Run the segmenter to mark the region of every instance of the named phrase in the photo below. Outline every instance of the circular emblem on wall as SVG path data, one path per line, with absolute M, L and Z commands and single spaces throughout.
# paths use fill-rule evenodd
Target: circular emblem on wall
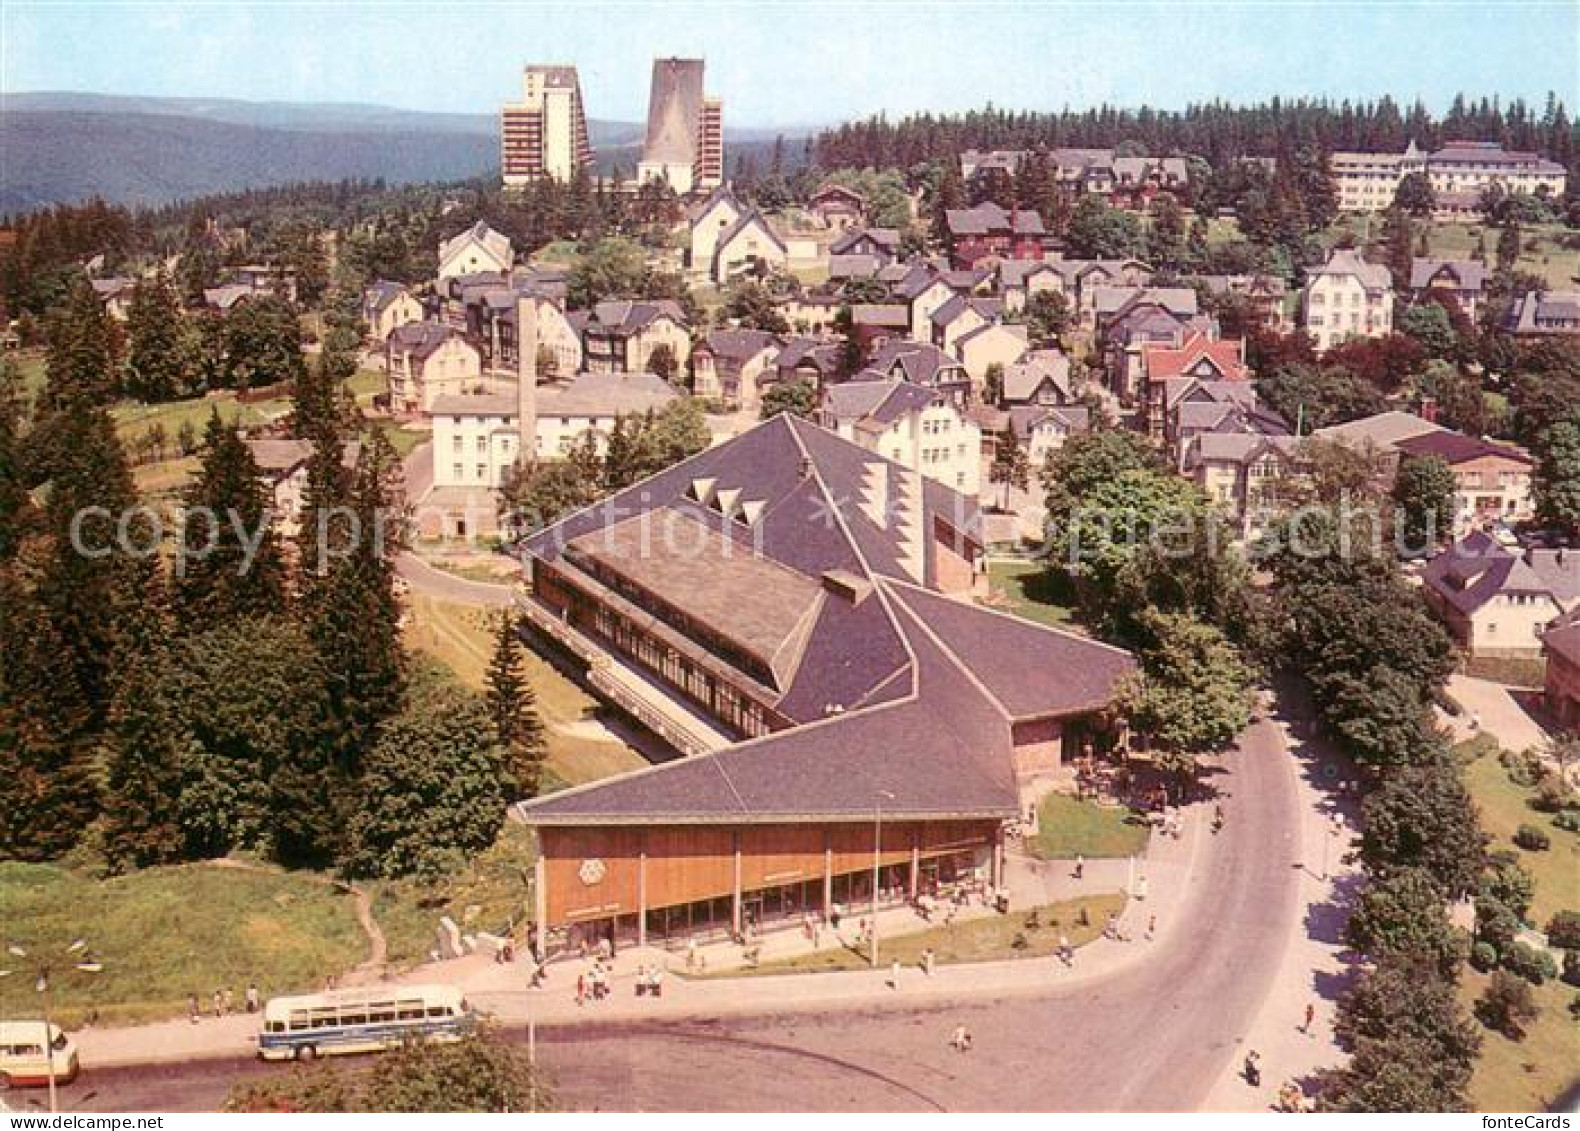
M 578 876 L 582 883 L 589 886 L 595 885 L 603 880 L 607 873 L 607 867 L 601 859 L 591 858 L 582 862 L 578 872 Z

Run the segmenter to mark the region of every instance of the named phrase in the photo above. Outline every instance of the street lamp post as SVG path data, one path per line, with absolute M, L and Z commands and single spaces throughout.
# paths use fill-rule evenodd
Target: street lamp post
M 870 931 L 870 963 L 873 968 L 878 967 L 879 955 L 878 926 L 879 892 L 881 865 L 881 843 L 882 809 L 884 799 L 894 800 L 894 794 L 884 790 L 877 790 L 875 796 L 874 852 L 873 861 L 872 894 L 872 917 Z
M 49 1110 L 52 1114 L 58 1112 L 57 1087 L 54 1060 L 55 1047 L 50 1006 L 51 964 L 46 960 L 38 964 L 35 985 L 35 989 L 40 995 L 43 1020 Z M 87 973 L 97 974 L 103 970 L 102 964 L 85 956 L 71 962 L 72 968 Z M 87 945 L 85 939 L 76 939 L 65 949 L 65 955 L 77 955 L 83 953 Z M 19 958 L 28 958 L 28 952 L 20 946 L 13 944 L 7 948 L 9 954 Z M 12 971 L 0 971 L 0 976 L 8 976 Z

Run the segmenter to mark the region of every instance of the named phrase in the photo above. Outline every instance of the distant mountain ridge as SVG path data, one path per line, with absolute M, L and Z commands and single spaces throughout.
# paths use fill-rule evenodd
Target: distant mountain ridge
M 210 193 L 304 181 L 381 178 L 393 184 L 468 179 L 498 169 L 498 122 L 492 114 L 435 113 L 360 103 L 253 102 L 235 99 L 119 96 L 76 92 L 0 93 L 0 215 L 96 196 L 127 205 L 156 205 Z M 641 146 L 644 126 L 634 122 L 589 120 L 589 131 L 604 168 L 617 161 L 631 171 Z M 771 142 L 779 130 L 725 129 L 726 146 L 758 147 Z M 798 143 L 805 132 L 785 135 Z

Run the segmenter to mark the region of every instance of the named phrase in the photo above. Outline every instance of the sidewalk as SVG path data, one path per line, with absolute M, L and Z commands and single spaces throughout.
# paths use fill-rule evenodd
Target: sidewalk
M 1333 1024 L 1338 997 L 1347 989 L 1353 974 L 1344 957 L 1343 931 L 1351 898 L 1360 879 L 1359 863 L 1343 861 L 1359 831 L 1357 795 L 1341 786 L 1349 769 L 1322 743 L 1300 738 L 1287 719 L 1274 715 L 1288 751 L 1288 772 L 1295 776 L 1300 818 L 1298 830 L 1300 867 L 1297 896 L 1302 929 L 1289 937 L 1273 986 L 1203 1105 L 1203 1110 L 1226 1112 L 1264 1112 L 1274 1107 L 1280 1088 L 1294 1079 L 1310 1097 L 1317 1071 L 1340 1064 L 1346 1056 L 1333 1039 Z M 1253 1048 L 1260 1054 L 1261 1085 L 1251 1088 L 1241 1076 L 1245 1054 Z M 1309 1032 L 1304 1026 L 1307 1005 L 1315 1011 Z
M 405 984 L 441 982 L 462 986 L 473 1003 L 513 1027 L 532 1022 L 551 1025 L 848 1008 L 886 1003 L 909 1004 L 1048 992 L 1051 988 L 1086 986 L 1144 961 L 1155 942 L 1166 937 L 1190 891 L 1192 871 L 1209 838 L 1202 804 L 1187 809 L 1180 838 L 1153 836 L 1147 857 L 1137 859 L 1136 876 L 1146 878 L 1144 899 L 1130 899 L 1119 921 L 1127 942 L 1100 938 L 1080 948 L 1072 967 L 1053 957 L 938 966 L 930 977 L 913 966 L 902 971 L 899 989 L 888 987 L 889 965 L 866 971 L 698 978 L 684 977 L 684 955 L 654 947 L 622 950 L 612 962 L 611 995 L 600 1003 L 577 1006 L 574 994 L 576 977 L 589 966 L 577 960 L 551 963 L 543 989 L 528 992 L 529 967 L 522 961 L 502 965 L 483 953 L 419 967 L 393 980 Z M 92 1067 L 231 1057 L 252 1053 L 259 1017 L 244 1014 L 192 1024 L 185 1019 L 123 1029 L 87 1029 L 74 1034 L 85 1065 Z M 1130 870 L 1126 860 L 1088 861 L 1083 880 L 1074 880 L 1069 862 L 1037 862 L 1014 857 L 1008 878 L 1013 914 L 1050 901 L 1123 890 Z M 880 961 L 883 939 L 927 928 L 910 908 L 899 908 L 880 913 Z M 764 959 L 811 951 L 811 945 L 793 928 L 762 939 Z M 661 999 L 634 996 L 638 970 L 656 962 L 670 970 Z M 703 948 L 711 972 L 739 963 L 740 946 L 723 941 Z M 1144 939 L 1149 918 L 1158 919 L 1154 942 Z M 855 922 L 846 921 L 846 935 L 853 938 Z M 825 932 L 824 947 L 840 945 Z M 997 914 L 976 906 L 973 915 Z

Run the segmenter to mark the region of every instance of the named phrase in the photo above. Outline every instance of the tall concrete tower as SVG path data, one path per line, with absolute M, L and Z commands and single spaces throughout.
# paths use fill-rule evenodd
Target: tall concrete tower
M 573 179 L 579 169 L 592 164 L 594 157 L 587 127 L 576 67 L 561 65 L 531 65 L 524 70 L 524 101 L 505 105 L 501 113 L 501 156 L 504 185 L 517 187 L 545 177 L 564 182 Z
M 642 157 L 638 167 L 638 181 L 665 180 L 680 195 L 714 188 L 723 180 L 722 101 L 704 94 L 704 59 L 661 58 L 654 60 L 647 127 Z
M 517 345 L 518 358 L 517 375 L 517 401 L 518 461 L 533 461 L 537 454 L 537 426 L 536 387 L 538 342 L 536 300 L 534 296 L 518 293 L 516 301 Z

